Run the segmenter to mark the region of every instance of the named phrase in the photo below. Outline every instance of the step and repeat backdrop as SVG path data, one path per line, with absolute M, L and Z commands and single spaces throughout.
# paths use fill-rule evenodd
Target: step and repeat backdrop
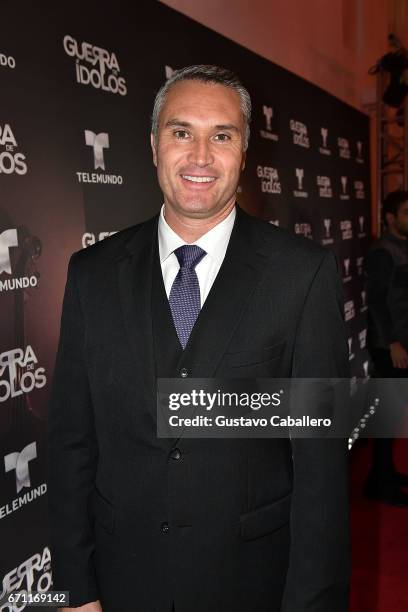
M 351 366 L 355 379 L 369 376 L 369 362 L 366 350 L 365 296 L 362 279 L 362 262 L 370 240 L 370 217 L 368 117 L 309 83 L 157 2 L 67 2 L 57 7 L 48 0 L 40 3 L 2 3 L 0 50 L 0 540 L 0 612 L 23 610 L 24 604 L 5 603 L 9 591 L 47 591 L 52 585 L 47 528 L 46 417 L 59 331 L 60 314 L 68 259 L 72 252 L 88 246 L 125 227 L 140 222 L 158 212 L 162 202 L 151 158 L 149 139 L 152 107 L 156 91 L 175 69 L 195 63 L 220 64 L 235 71 L 252 94 L 253 120 L 247 165 L 239 188 L 238 201 L 247 211 L 335 251 L 343 280 Z

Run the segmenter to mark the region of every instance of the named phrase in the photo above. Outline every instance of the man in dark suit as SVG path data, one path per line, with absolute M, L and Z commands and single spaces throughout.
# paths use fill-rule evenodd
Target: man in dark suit
M 251 105 L 248 93 L 230 71 L 210 66 L 195 66 L 176 72 L 157 94 L 153 115 L 152 150 L 165 203 L 160 213 L 149 221 L 129 228 L 71 257 L 64 299 L 60 338 L 49 417 L 49 500 L 54 588 L 70 592 L 70 605 L 86 612 L 284 612 L 346 612 L 348 605 L 349 562 L 346 440 L 336 439 L 160 439 L 156 431 L 156 381 L 158 377 L 348 377 L 348 351 L 343 319 L 342 291 L 333 254 L 313 243 L 248 215 L 236 205 L 236 192 L 248 142 Z
M 384 201 L 382 210 L 385 230 L 382 236 L 373 243 L 365 259 L 365 275 L 368 310 L 368 347 L 373 361 L 375 377 L 388 380 L 382 382 L 378 391 L 381 413 L 376 417 L 390 420 L 388 427 L 383 427 L 380 420 L 378 427 L 390 437 L 374 438 L 373 449 L 373 461 L 364 489 L 366 497 L 400 507 L 408 507 L 408 494 L 401 488 L 408 486 L 408 475 L 397 470 L 394 460 L 392 430 L 397 434 L 408 400 L 403 390 L 396 379 L 408 379 L 408 191 L 396 190 L 388 194 Z

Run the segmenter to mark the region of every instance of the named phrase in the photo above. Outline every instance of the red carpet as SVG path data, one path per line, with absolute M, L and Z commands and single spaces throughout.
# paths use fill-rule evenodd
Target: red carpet
M 350 612 L 408 612 L 408 508 L 394 508 L 382 503 L 365 500 L 362 494 L 363 484 L 371 462 L 371 442 L 363 440 L 357 443 L 351 452 L 351 490 L 350 494 L 353 565 Z M 395 457 L 398 470 L 408 473 L 408 439 L 400 439 L 395 444 Z

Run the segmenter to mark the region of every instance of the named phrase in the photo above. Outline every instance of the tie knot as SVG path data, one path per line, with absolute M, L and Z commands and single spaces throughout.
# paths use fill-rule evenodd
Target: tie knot
M 181 268 L 186 268 L 190 270 L 194 270 L 197 265 L 206 254 L 206 251 L 196 245 L 184 245 L 174 250 L 174 252 L 178 260 L 179 264 Z

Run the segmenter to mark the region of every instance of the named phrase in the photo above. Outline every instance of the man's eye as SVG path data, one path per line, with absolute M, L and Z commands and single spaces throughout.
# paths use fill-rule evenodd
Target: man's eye
M 188 136 L 188 132 L 184 130 L 178 130 L 174 132 L 174 134 L 178 140 L 179 139 L 182 140 L 182 139 L 186 139 Z
M 220 142 L 224 142 L 228 140 L 230 140 L 230 136 L 228 134 L 222 133 L 220 133 L 215 135 L 215 140 L 216 140 Z

